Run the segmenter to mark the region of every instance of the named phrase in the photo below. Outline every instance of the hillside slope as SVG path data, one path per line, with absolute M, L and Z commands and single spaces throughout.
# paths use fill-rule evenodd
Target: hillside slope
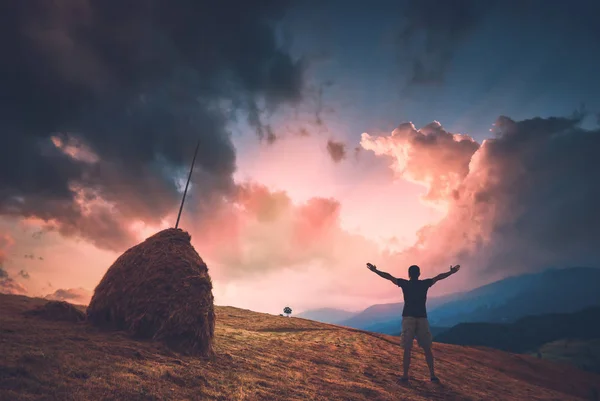
M 498 323 L 461 323 L 435 336 L 435 341 L 448 344 L 482 346 L 494 348 L 501 350 L 520 353 L 533 351 L 544 344 L 562 339 L 582 339 L 586 340 L 600 338 L 600 306 L 588 308 L 574 313 L 558 313 L 524 317 L 513 323 L 502 324 Z
M 600 269 L 588 267 L 574 267 L 561 269 L 549 270 L 538 273 L 510 277 L 461 293 L 456 293 L 438 297 L 429 297 L 427 304 L 429 321 L 432 327 L 444 328 L 467 322 L 477 322 L 500 323 L 513 322 L 522 317 L 530 315 L 553 313 L 571 313 L 587 307 L 600 304 Z M 341 325 L 386 334 L 395 334 L 400 332 L 403 303 L 380 304 L 373 305 L 345 320 L 338 323 Z
M 494 323 L 513 322 L 525 316 L 553 313 L 572 313 L 588 307 L 600 304 L 600 269 L 587 267 L 574 267 L 570 268 L 547 270 L 539 273 L 510 277 L 478 288 L 465 293 L 456 300 L 447 303 L 437 308 L 430 308 L 428 312 L 430 323 L 435 326 L 450 327 L 460 323 L 469 322 L 485 322 Z
M 208 360 L 174 354 L 157 343 L 132 340 L 119 332 L 102 332 L 84 323 L 58 322 L 23 316 L 24 312 L 47 301 L 19 296 L 0 295 L 0 400 L 326 400 L 587 400 L 596 392 L 600 377 L 568 366 L 494 350 L 434 344 L 441 385 L 429 382 L 422 352 L 415 351 L 411 383 L 403 385 L 397 382 L 401 360 L 401 350 L 397 338 L 295 318 L 278 317 L 230 307 L 218 307 L 215 344 L 216 356 Z
M 530 355 L 549 360 L 569 363 L 578 367 L 581 369 L 586 370 L 600 374 L 600 338 L 585 340 L 560 340 L 551 342 L 543 345 Z

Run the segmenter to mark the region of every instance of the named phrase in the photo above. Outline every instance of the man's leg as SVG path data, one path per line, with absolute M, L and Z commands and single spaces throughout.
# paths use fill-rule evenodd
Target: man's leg
M 411 358 L 411 351 L 412 345 L 406 345 L 406 343 L 404 347 L 403 366 L 403 379 L 408 379 L 409 375 L 409 371 Z
M 411 352 L 416 329 L 416 319 L 409 317 L 404 317 L 402 320 L 402 338 L 404 350 L 403 359 L 403 380 L 407 380 L 408 378 L 409 371 L 411 359 Z
M 432 351 L 432 337 L 429 326 L 428 321 L 425 317 L 419 320 L 417 327 L 417 340 L 419 344 L 422 348 L 424 352 L 427 364 L 430 372 L 430 376 L 432 380 L 438 380 L 435 374 L 434 365 L 434 359 Z
M 431 378 L 435 378 L 434 363 L 434 359 L 431 346 L 425 346 L 427 347 L 423 347 L 427 364 L 429 368 Z

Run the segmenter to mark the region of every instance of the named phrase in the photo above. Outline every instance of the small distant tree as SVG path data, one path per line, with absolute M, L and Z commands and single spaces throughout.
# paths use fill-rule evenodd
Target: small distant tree
M 286 306 L 283 310 L 284 314 L 289 317 L 292 313 L 292 309 L 290 307 Z

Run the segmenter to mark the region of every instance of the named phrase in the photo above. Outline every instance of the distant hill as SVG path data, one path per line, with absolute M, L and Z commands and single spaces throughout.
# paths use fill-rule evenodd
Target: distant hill
M 521 353 L 534 351 L 543 345 L 561 339 L 579 339 L 584 340 L 600 338 L 600 306 L 585 309 L 574 313 L 552 314 L 524 317 L 513 323 L 461 323 L 435 336 L 434 341 L 448 344 L 478 346 L 484 346 L 512 352 Z
M 600 304 L 600 268 L 576 267 L 564 269 L 550 270 L 539 273 L 511 277 L 488 284 L 470 291 L 428 299 L 428 314 L 431 327 L 451 327 L 464 322 L 512 322 L 524 316 L 557 312 L 562 313 L 574 312 L 587 307 Z M 387 334 L 396 334 L 401 324 L 402 303 L 374 305 L 346 320 L 338 323 L 345 326 Z
M 567 339 L 554 341 L 543 345 L 535 351 L 531 352 L 532 356 L 552 361 L 569 363 L 581 369 L 600 374 L 600 338 L 585 340 L 571 340 Z
M 403 306 L 403 302 L 398 303 L 378 304 L 373 305 L 358 313 L 346 320 L 340 322 L 339 324 L 349 327 L 377 332 L 384 334 L 392 334 L 397 331 L 396 327 L 400 325 Z M 428 308 L 436 308 L 460 297 L 463 294 L 452 294 L 439 297 L 433 297 L 428 300 Z
M 341 322 L 339 324 L 349 327 L 360 329 L 364 329 L 375 324 L 387 322 L 396 318 L 401 314 L 403 303 L 391 303 L 387 304 L 375 304 L 356 314 L 350 318 Z
M 358 312 L 353 312 L 339 309 L 331 308 L 322 308 L 320 309 L 308 310 L 298 314 L 294 316 L 298 317 L 303 318 L 320 322 L 325 323 L 335 324 L 348 319 Z
M 372 332 L 396 336 L 400 335 L 401 331 L 401 317 L 396 316 L 391 320 L 386 321 L 369 325 L 361 329 Z M 450 328 L 447 327 L 430 326 L 431 332 L 434 336 Z
M 585 401 L 600 393 L 600 376 L 563 364 L 558 364 L 526 355 L 517 355 L 491 349 L 480 349 L 435 343 L 437 372 L 442 383 L 430 383 L 423 353 L 416 350 L 413 354 L 410 383 L 398 383 L 401 372 L 401 346 L 398 338 L 301 319 L 287 318 L 230 307 L 216 306 L 215 354 L 209 360 L 177 353 L 156 342 L 132 339 L 123 332 L 99 330 L 85 322 L 78 323 L 43 319 L 25 315 L 27 311 L 44 304 L 47 300 L 0 294 L 0 400 L 14 401 L 43 400 L 261 400 L 268 401 L 333 400 L 371 401 L 426 400 L 500 400 L 504 401 L 543 400 Z
M 465 322 L 513 322 L 522 317 L 533 315 L 553 313 L 566 313 L 575 312 L 590 306 L 600 305 L 600 269 L 596 268 L 575 267 L 571 268 L 544 271 L 540 273 L 517 276 L 508 278 L 486 285 L 465 293 L 457 299 L 435 308 L 430 308 L 428 313 L 431 325 L 448 327 Z

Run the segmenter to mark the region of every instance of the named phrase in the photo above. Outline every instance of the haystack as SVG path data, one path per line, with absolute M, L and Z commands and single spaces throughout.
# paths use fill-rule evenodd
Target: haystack
M 212 353 L 212 343 L 215 320 L 211 279 L 206 265 L 191 244 L 191 236 L 180 229 L 166 229 L 150 237 L 143 242 L 131 248 L 118 258 L 108 270 L 95 290 L 87 311 L 88 320 L 97 326 L 125 330 L 135 337 L 162 341 L 173 349 L 186 354 L 207 356 Z
M 48 320 L 59 321 L 80 322 L 86 319 L 85 313 L 78 309 L 73 305 L 64 301 L 50 301 L 45 304 L 34 309 L 25 312 L 26 315 L 39 317 Z

